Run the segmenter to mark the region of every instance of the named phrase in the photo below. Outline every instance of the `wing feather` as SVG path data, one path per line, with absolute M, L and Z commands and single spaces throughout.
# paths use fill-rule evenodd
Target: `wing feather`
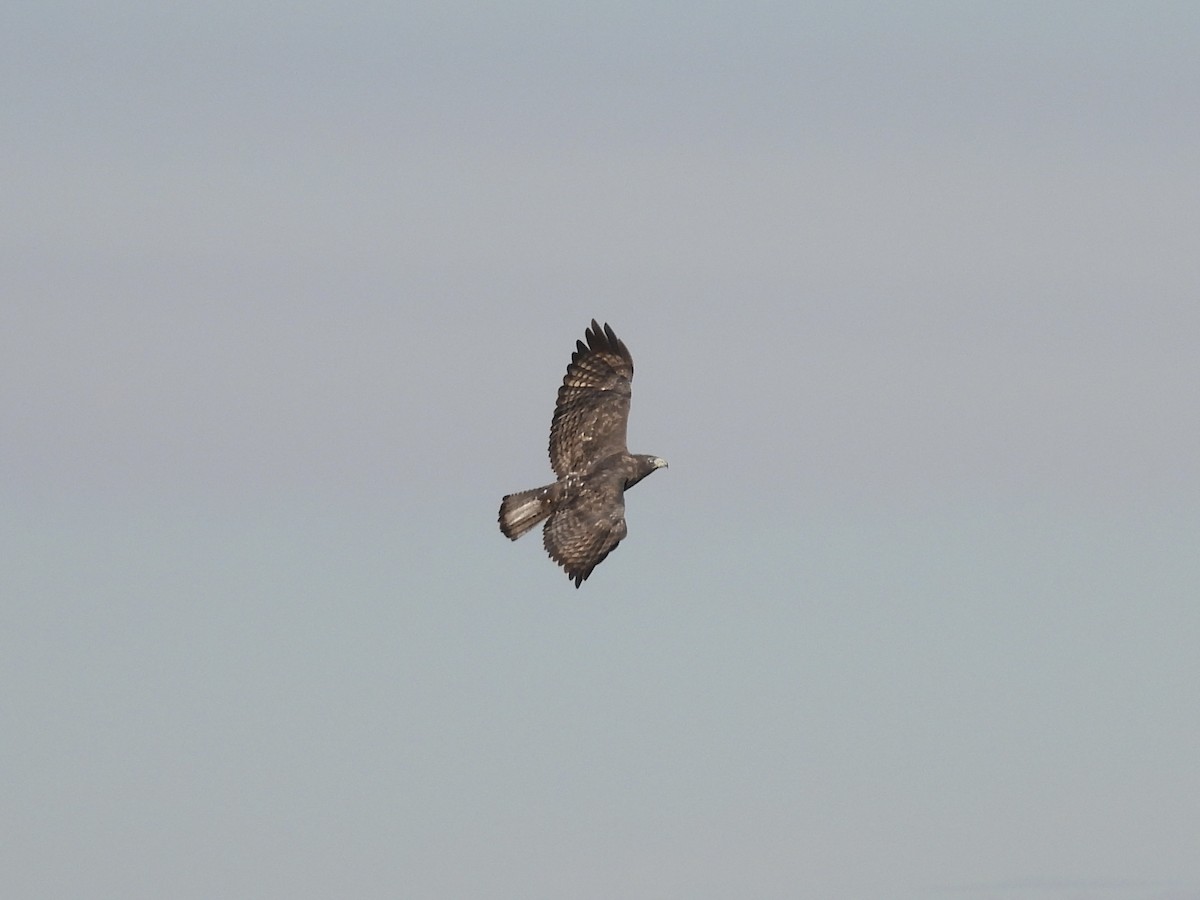
M 550 434 L 549 451 L 552 467 L 559 478 L 588 471 L 596 462 L 616 452 L 627 452 L 626 437 L 634 365 L 629 351 L 607 323 L 602 328 L 594 319 L 585 333 L 587 343 L 579 341 L 559 390 Z
M 627 535 L 627 528 L 624 516 L 624 503 L 622 485 L 614 479 L 600 479 L 586 485 L 570 503 L 557 509 L 546 523 L 543 538 L 544 546 L 551 558 L 561 566 L 578 587 Z

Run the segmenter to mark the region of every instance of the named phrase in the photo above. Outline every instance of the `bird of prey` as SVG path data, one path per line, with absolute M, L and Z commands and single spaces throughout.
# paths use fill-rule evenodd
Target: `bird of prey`
M 654 455 L 630 454 L 625 443 L 634 368 L 629 351 L 607 323 L 602 327 L 593 319 L 585 334 L 586 342 L 578 341 L 558 394 L 549 438 L 549 456 L 557 480 L 552 484 L 503 497 L 498 523 L 503 534 L 514 541 L 544 520 L 543 541 L 547 553 L 579 587 L 628 533 L 624 513 L 624 492 L 657 469 L 666 467 L 668 462 Z

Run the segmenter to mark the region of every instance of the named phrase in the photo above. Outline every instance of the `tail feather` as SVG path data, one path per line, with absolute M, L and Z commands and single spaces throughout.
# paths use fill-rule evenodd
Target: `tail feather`
M 503 498 L 499 514 L 499 526 L 504 535 L 512 540 L 516 540 L 549 516 L 553 510 L 559 494 L 558 484 L 552 484 L 547 486 L 508 495 Z

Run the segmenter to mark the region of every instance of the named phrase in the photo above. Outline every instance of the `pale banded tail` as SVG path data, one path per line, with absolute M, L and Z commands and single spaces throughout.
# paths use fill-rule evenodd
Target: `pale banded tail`
M 499 520 L 500 529 L 506 537 L 515 540 L 530 530 L 546 518 L 553 510 L 559 492 L 557 483 L 538 488 L 505 496 L 500 507 Z

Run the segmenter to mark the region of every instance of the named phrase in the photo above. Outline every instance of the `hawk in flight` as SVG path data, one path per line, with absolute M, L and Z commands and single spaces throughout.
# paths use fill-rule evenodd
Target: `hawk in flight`
M 549 442 L 549 456 L 557 480 L 549 485 L 503 497 L 498 522 L 503 534 L 514 541 L 545 519 L 542 542 L 551 558 L 561 566 L 577 588 L 628 534 L 624 514 L 624 492 L 667 462 L 657 456 L 629 454 L 625 441 L 634 367 L 629 351 L 607 323 L 602 328 L 594 319 L 583 340 L 578 342 L 558 393 Z

